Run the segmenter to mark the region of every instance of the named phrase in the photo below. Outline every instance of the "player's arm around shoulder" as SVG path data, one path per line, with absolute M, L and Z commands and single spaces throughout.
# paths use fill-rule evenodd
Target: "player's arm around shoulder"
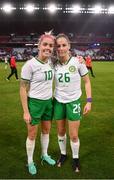
M 85 64 L 85 60 L 84 60 L 83 56 L 81 56 L 77 55 L 77 58 L 79 62 L 79 63 L 83 64 L 81 63 Z
M 91 111 L 92 99 L 91 86 L 91 84 L 90 79 L 88 74 L 86 74 L 86 75 L 82 77 L 85 83 L 85 84 L 86 98 L 87 96 L 85 107 L 84 105 L 83 113 L 84 115 L 90 112 Z
M 28 93 L 30 86 L 30 82 L 27 80 L 21 79 L 20 84 L 20 97 L 21 101 L 24 114 L 23 113 L 23 118 L 26 123 L 30 123 L 31 119 L 31 118 L 28 107 Z

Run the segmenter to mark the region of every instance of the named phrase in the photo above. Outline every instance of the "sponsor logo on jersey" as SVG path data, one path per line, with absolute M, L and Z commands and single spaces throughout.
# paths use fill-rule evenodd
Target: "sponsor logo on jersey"
M 76 72 L 76 67 L 74 66 L 70 66 L 69 69 L 70 72 L 72 73 Z
M 43 69 L 41 68 L 37 68 L 36 71 L 41 71 Z

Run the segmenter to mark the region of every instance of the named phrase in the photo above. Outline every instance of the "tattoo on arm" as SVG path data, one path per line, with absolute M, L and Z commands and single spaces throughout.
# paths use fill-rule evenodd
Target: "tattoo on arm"
M 21 87 L 25 88 L 28 93 L 30 86 L 30 81 L 21 79 L 20 83 L 20 87 Z

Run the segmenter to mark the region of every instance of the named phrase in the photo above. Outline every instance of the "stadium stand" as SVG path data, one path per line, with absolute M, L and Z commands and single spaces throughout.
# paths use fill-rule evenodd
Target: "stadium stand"
M 114 60 L 114 40 L 108 33 L 104 36 L 100 35 L 96 35 L 92 33 L 91 33 L 84 35 L 76 34 L 72 33 L 68 33 L 68 35 L 71 41 L 72 47 L 72 53 L 75 55 L 80 55 L 84 56 L 88 55 L 88 54 L 92 56 L 92 59 L 97 60 Z M 15 35 L 15 34 L 8 36 L 0 36 L 0 59 L 3 59 L 4 61 L 4 57 L 8 54 L 10 55 L 12 52 L 17 58 L 17 60 L 27 60 L 31 55 L 35 56 L 37 53 L 37 46 L 38 34 L 33 34 L 33 36 L 32 33 L 29 35 Z

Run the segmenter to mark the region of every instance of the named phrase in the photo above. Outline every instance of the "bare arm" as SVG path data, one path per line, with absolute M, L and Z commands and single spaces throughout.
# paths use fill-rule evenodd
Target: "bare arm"
M 80 63 L 83 64 L 81 63 L 85 64 L 85 60 L 84 60 L 83 56 L 81 56 L 77 55 L 77 57 L 79 61 L 79 63 Z
M 87 98 L 91 98 L 92 97 L 91 90 L 91 85 L 89 77 L 89 75 L 85 75 L 83 78 L 84 82 L 85 82 L 85 86 L 86 96 Z M 85 106 L 84 107 L 83 114 L 85 114 L 89 113 L 90 110 L 91 112 L 91 102 L 87 102 Z
M 20 96 L 22 105 L 23 111 L 24 112 L 23 117 L 26 123 L 30 123 L 31 119 L 31 118 L 28 107 L 28 100 L 27 100 L 29 88 L 30 84 L 29 81 L 25 80 L 21 80 L 20 85 Z

